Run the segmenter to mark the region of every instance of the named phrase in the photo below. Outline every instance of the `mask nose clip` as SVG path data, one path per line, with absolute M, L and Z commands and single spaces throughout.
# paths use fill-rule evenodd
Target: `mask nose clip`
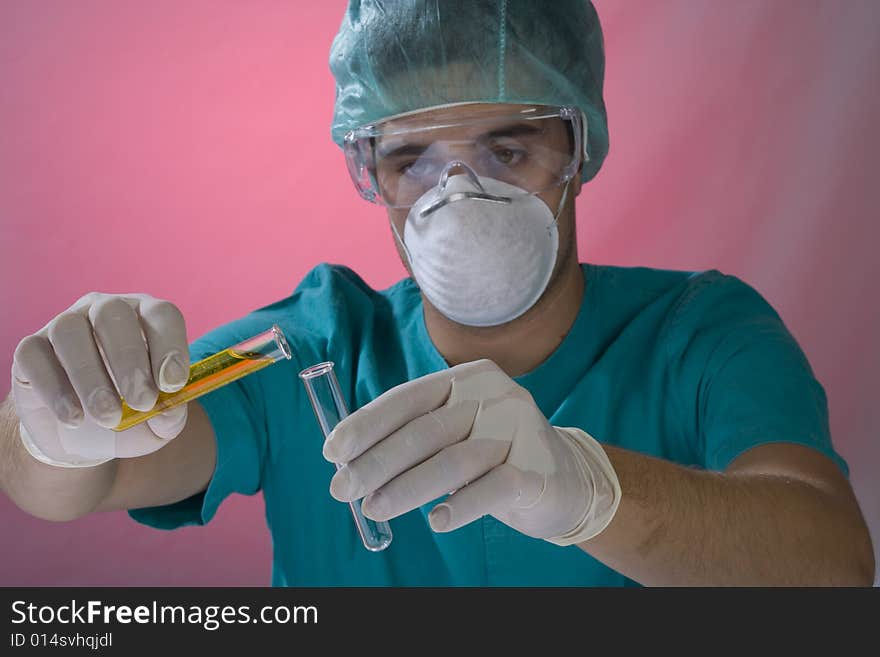
M 477 175 L 470 166 L 460 160 L 453 160 L 446 164 L 442 171 L 438 185 L 440 192 L 445 192 L 447 183 L 451 172 L 456 169 L 462 170 L 469 181 L 476 189 L 485 194 L 485 190 Z
M 419 213 L 420 217 L 425 217 L 451 203 L 466 199 L 508 204 L 512 202 L 511 197 L 493 195 L 486 192 L 478 176 L 471 167 L 461 160 L 454 160 L 447 163 L 442 170 L 438 184 L 437 200 Z M 476 191 L 460 191 L 447 194 L 446 189 L 451 172 L 457 169 L 461 170 Z

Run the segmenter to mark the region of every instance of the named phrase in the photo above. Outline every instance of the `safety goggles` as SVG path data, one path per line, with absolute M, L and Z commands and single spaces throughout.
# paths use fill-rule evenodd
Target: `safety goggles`
M 524 106 L 513 112 L 508 104 L 487 108 L 486 105 L 459 104 L 402 115 L 350 131 L 344 138 L 344 150 L 350 174 L 360 195 L 369 201 L 395 208 L 409 208 L 429 190 L 436 186 L 442 175 L 449 174 L 449 163 L 463 163 L 477 176 L 497 179 L 521 189 L 523 194 L 536 194 L 550 190 L 570 180 L 576 173 L 582 161 L 586 161 L 586 125 L 581 112 L 575 107 Z

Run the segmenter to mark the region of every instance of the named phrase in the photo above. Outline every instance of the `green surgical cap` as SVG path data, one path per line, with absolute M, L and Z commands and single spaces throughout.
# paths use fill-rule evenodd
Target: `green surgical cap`
M 589 0 L 351 0 L 331 48 L 330 67 L 336 81 L 336 95 L 331 135 L 339 146 L 349 130 L 407 112 L 460 102 L 508 103 L 576 106 L 583 111 L 587 122 L 589 162 L 585 164 L 581 180 L 590 180 L 598 171 L 608 151 L 607 117 L 602 94 L 604 71 L 603 37 L 597 13 Z

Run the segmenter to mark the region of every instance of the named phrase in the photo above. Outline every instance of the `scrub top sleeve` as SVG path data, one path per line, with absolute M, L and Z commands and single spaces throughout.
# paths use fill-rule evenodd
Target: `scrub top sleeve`
M 169 529 L 190 525 L 203 525 L 211 520 L 223 500 L 232 493 L 251 495 L 260 490 L 263 465 L 267 449 L 267 435 L 265 419 L 264 398 L 261 389 L 261 372 L 257 372 L 213 391 L 191 402 L 202 405 L 214 430 L 217 451 L 215 470 L 206 490 L 181 501 L 169 505 L 128 510 L 129 515 L 138 522 L 160 529 Z M 193 362 L 220 349 L 200 347 L 196 342 L 191 348 Z M 233 338 L 225 342 L 232 343 L 238 342 Z
M 815 376 L 804 353 L 777 313 L 755 290 L 735 277 L 710 272 L 700 276 L 677 309 L 674 332 L 688 334 L 688 339 L 677 338 L 685 346 L 681 353 L 684 363 L 682 370 L 690 375 L 685 387 L 696 391 L 694 414 L 703 449 L 705 468 L 722 471 L 740 454 L 760 444 L 782 442 L 800 444 L 817 450 L 831 459 L 848 475 L 848 466 L 833 447 L 829 427 L 827 401 L 823 388 Z

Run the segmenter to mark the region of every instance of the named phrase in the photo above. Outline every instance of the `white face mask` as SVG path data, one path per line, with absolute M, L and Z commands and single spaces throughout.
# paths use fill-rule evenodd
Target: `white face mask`
M 557 217 L 541 199 L 513 185 L 491 178 L 478 177 L 468 170 L 467 175 L 444 176 L 439 184 L 424 194 L 411 208 L 405 223 L 403 239 L 393 230 L 405 249 L 415 279 L 425 297 L 446 317 L 461 324 L 480 327 L 500 325 L 519 317 L 536 303 L 548 285 L 555 263 L 558 247 Z M 568 186 L 559 205 L 563 206 Z

